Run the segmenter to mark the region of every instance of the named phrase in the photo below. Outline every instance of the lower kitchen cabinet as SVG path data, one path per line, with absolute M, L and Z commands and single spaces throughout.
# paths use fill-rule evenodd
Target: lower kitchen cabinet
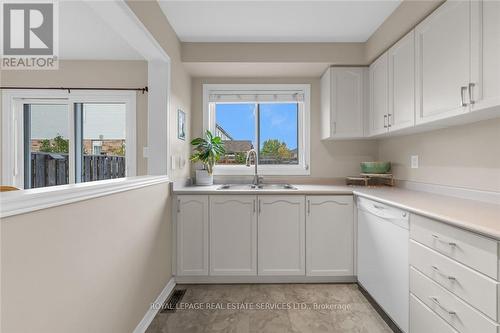
M 210 275 L 244 275 L 249 276 L 257 274 L 257 218 L 256 205 L 257 197 L 249 195 L 218 195 L 210 197 Z
M 208 239 L 209 217 L 208 195 L 183 195 L 177 197 L 177 217 L 176 221 L 177 235 L 177 274 L 186 276 L 195 275 L 208 275 L 208 262 L 209 256 Z
M 304 196 L 289 195 L 267 195 L 258 197 L 258 274 L 270 276 L 288 276 L 305 275 L 305 200 Z
M 353 211 L 353 196 L 308 196 L 306 199 L 306 252 L 307 256 L 306 265 L 306 272 L 308 276 L 354 276 L 354 234 Z

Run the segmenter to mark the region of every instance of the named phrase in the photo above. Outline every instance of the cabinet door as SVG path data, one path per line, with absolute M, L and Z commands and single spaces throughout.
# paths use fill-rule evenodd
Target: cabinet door
M 389 104 L 388 125 L 389 131 L 415 126 L 415 101 L 414 97 L 415 77 L 414 44 L 415 46 L 414 31 L 412 31 L 399 41 L 388 51 L 389 63 Z
M 306 199 L 306 271 L 308 276 L 350 276 L 354 275 L 354 239 L 353 200 L 353 196 L 308 196 Z
M 210 275 L 257 275 L 257 229 L 256 196 L 239 195 L 235 196 L 219 195 L 210 196 Z
M 193 275 L 208 275 L 208 196 L 204 195 L 181 195 L 177 197 L 177 218 L 176 222 L 177 234 L 177 271 L 178 275 L 190 276 Z
M 258 197 L 258 208 L 259 212 L 258 221 L 258 275 L 282 275 L 286 276 L 299 275 L 305 275 L 305 197 L 296 195 L 267 195 Z
M 415 28 L 416 48 L 416 79 L 417 103 L 416 124 L 423 123 L 445 118 L 464 113 L 469 111 L 467 90 L 470 79 L 470 7 L 470 1 L 447 1 Z
M 332 119 L 332 133 L 334 138 L 350 138 L 363 137 L 363 132 L 364 86 L 365 74 L 366 68 L 356 67 L 344 67 L 342 68 L 333 68 L 332 71 Z
M 369 68 L 370 86 L 370 101 L 369 124 L 370 135 L 375 135 L 387 132 L 388 97 L 388 57 L 387 53 L 385 53 L 377 59 Z
M 469 87 L 470 91 L 471 109 L 473 111 L 500 105 L 500 1 L 473 1 L 471 5 L 472 15 L 471 27 L 472 31 L 471 40 L 472 69 L 480 68 L 479 76 L 473 74 L 477 71 L 471 71 L 472 76 L 471 81 L 474 85 Z M 482 21 L 474 19 L 478 16 L 482 18 Z

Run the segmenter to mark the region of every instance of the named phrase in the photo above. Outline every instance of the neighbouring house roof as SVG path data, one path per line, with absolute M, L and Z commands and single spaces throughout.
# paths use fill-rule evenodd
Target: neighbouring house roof
M 220 136 L 223 140 L 233 140 L 233 137 L 222 127 L 218 124 L 216 124 L 216 135 Z
M 224 140 L 224 146 L 226 150 L 226 154 L 227 153 L 246 152 L 253 148 L 252 142 L 249 140 Z

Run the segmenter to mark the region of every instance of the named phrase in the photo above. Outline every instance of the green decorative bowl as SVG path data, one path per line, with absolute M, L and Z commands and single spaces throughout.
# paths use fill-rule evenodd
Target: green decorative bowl
M 360 164 L 362 173 L 375 174 L 382 174 L 389 173 L 391 169 L 391 162 L 361 162 Z

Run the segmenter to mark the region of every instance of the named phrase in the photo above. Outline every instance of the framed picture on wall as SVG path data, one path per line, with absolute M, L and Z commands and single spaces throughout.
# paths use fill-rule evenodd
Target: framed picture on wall
M 180 109 L 178 109 L 178 138 L 182 140 L 185 140 L 186 138 L 186 116 L 185 112 Z

